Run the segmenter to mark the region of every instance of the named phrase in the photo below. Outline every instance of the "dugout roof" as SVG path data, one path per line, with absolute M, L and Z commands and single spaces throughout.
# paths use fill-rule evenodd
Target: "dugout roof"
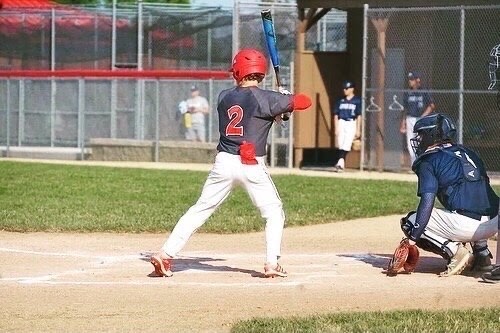
M 308 8 L 335 8 L 344 10 L 349 9 L 362 8 L 366 3 L 371 7 L 378 7 L 385 8 L 392 7 L 396 8 L 415 7 L 429 7 L 450 6 L 471 5 L 469 6 L 478 5 L 487 5 L 498 4 L 498 0 L 420 0 L 416 1 L 400 0 L 297 0 L 297 6 L 299 9 Z
M 306 21 L 306 25 L 302 27 L 307 31 L 320 19 L 333 8 L 343 10 L 351 10 L 362 9 L 364 4 L 368 4 L 370 8 L 380 7 L 381 8 L 398 8 L 421 7 L 461 6 L 481 6 L 498 4 L 498 0 L 420 0 L 416 1 L 398 0 L 297 0 L 297 6 L 299 18 L 302 22 Z

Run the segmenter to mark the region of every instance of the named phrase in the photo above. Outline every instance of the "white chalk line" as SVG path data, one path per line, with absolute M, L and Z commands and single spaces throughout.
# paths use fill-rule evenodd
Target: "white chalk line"
M 10 282 L 33 285 L 37 284 L 52 285 L 157 285 L 156 281 L 149 280 L 133 281 L 62 281 L 57 279 L 73 275 L 83 275 L 102 270 L 103 266 L 135 260 L 143 260 L 149 257 L 150 253 L 146 252 L 130 255 L 96 255 L 68 252 L 64 253 L 35 251 L 20 249 L 0 248 L 0 252 L 55 257 L 61 257 L 93 259 L 86 268 L 69 270 L 58 273 L 54 273 L 38 276 L 33 276 L 10 278 L 0 278 L 0 282 Z M 351 254 L 299 253 L 301 254 L 287 254 L 287 257 L 321 259 L 328 258 L 335 259 L 336 263 L 320 264 L 306 264 L 307 272 L 296 271 L 284 280 L 280 278 L 272 279 L 270 283 L 262 282 L 221 282 L 181 282 L 168 278 L 168 285 L 228 287 L 273 286 L 296 286 L 331 277 L 344 277 L 348 276 L 331 269 L 341 263 L 350 265 L 366 265 L 366 263 L 360 262 L 359 259 L 371 258 L 377 260 L 378 256 L 371 254 L 361 253 Z M 214 269 L 197 269 L 190 267 L 192 265 L 175 265 L 183 270 L 179 272 L 174 271 L 174 275 L 181 274 L 228 274 L 227 270 L 217 270 L 217 262 L 223 263 L 226 259 L 242 259 L 259 257 L 261 255 L 250 253 L 217 254 L 212 252 L 204 251 L 202 252 L 190 252 L 178 258 L 179 260 L 200 259 L 200 256 L 208 259 L 204 262 L 208 262 Z M 287 267 L 294 267 L 299 265 L 291 263 L 287 263 Z M 301 277 L 298 279 L 290 280 L 295 277 Z M 274 280 L 283 280 L 278 282 Z
M 127 260 L 140 259 L 143 255 L 121 255 L 117 256 L 101 255 L 95 255 L 76 253 L 68 252 L 66 253 L 48 252 L 35 251 L 19 249 L 0 248 L 0 252 L 15 253 L 53 257 L 68 257 L 81 258 L 102 260 L 108 262 L 126 261 Z

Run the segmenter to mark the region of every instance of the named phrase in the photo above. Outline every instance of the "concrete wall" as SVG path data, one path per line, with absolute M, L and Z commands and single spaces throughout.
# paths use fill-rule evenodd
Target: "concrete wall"
M 131 161 L 154 162 L 156 153 L 156 145 L 154 141 L 144 140 L 143 141 L 123 139 L 92 139 L 89 144 L 92 153 L 89 156 L 88 160 L 105 161 Z M 213 163 L 217 152 L 215 143 L 188 142 L 184 141 L 160 141 L 158 149 L 158 162 L 195 163 Z

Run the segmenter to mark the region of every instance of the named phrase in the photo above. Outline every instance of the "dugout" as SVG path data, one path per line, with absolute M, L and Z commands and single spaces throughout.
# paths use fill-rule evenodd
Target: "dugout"
M 497 0 L 425 0 L 419 1 L 373 0 L 297 0 L 298 20 L 298 26 L 296 36 L 295 63 L 295 91 L 300 91 L 312 96 L 313 104 L 310 112 L 296 113 L 294 117 L 294 166 L 300 167 L 309 165 L 320 166 L 331 166 L 335 161 L 335 131 L 330 111 L 332 105 L 339 96 L 341 89 L 341 82 L 346 79 L 352 79 L 357 85 L 356 94 L 361 96 L 362 88 L 363 30 L 364 26 L 363 8 L 366 3 L 371 8 L 443 7 L 454 6 L 483 6 L 499 4 Z M 322 17 L 332 9 L 339 9 L 347 12 L 347 39 L 345 52 L 325 52 L 305 49 L 305 42 L 306 32 L 313 28 Z M 346 168 L 359 168 L 361 160 L 361 151 L 351 151 L 346 160 Z M 381 172 L 383 161 L 377 161 Z M 383 100 L 378 104 L 384 104 Z M 382 143 L 380 150 L 384 148 Z

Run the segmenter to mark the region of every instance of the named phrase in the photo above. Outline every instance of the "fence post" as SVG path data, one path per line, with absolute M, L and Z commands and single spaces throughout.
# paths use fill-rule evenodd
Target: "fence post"
M 236 0 L 234 1 L 233 14 L 233 18 L 232 33 L 233 37 L 232 42 L 232 56 L 234 57 L 236 54 L 239 48 L 239 7 L 240 9 L 239 4 L 240 0 Z
M 53 147 L 55 138 L 55 98 L 56 92 L 55 79 L 51 77 L 50 86 L 51 87 L 50 102 L 50 146 Z M 51 19 L 52 17 L 51 24 L 51 71 L 55 71 L 56 57 L 55 51 L 56 47 L 55 45 L 56 38 L 55 21 L 56 17 L 54 7 L 51 10 Z
M 79 148 L 81 149 L 80 154 L 81 155 L 80 159 L 85 161 L 85 123 L 84 119 L 85 101 L 84 97 L 85 95 L 85 82 L 83 78 L 79 78 L 78 81 L 78 124 L 77 129 L 78 127 L 78 132 L 77 139 Z
M 366 108 L 366 91 L 367 69 L 367 53 L 368 31 L 368 15 L 369 5 L 364 3 L 363 16 L 363 35 L 362 58 L 362 97 L 361 101 L 362 117 L 361 142 L 360 159 L 360 171 L 364 171 L 365 145 L 366 114 L 365 110 Z
M 160 139 L 160 132 L 159 134 L 160 129 L 159 122 L 160 122 L 159 109 L 160 100 L 159 95 L 159 91 L 160 87 L 159 82 L 159 78 L 157 78 L 155 84 L 155 141 L 154 162 L 159 162 Z
M 50 65 L 51 71 L 55 71 L 55 64 L 56 58 L 55 53 L 56 43 L 55 45 L 56 37 L 56 31 L 55 26 L 56 28 L 55 21 L 55 10 L 56 9 L 52 8 L 51 13 L 51 63 Z
M 378 50 L 377 62 L 378 74 L 376 79 L 377 81 L 377 86 L 379 90 L 376 95 L 377 104 L 379 105 L 381 109 L 377 114 L 377 137 L 376 150 L 377 170 L 381 173 L 384 169 L 384 138 L 385 134 L 384 109 L 385 84 L 386 58 L 386 33 L 389 21 L 388 18 L 379 18 L 371 20 L 377 31 L 377 52 Z
M 208 117 L 208 142 L 212 142 L 213 138 L 213 131 L 214 113 L 217 112 L 217 106 L 213 107 L 213 101 L 218 99 L 216 97 L 214 100 L 214 80 L 211 78 L 208 83 L 209 83 L 209 92 L 208 96 L 209 100 L 208 99 L 209 105 L 209 109 L 210 111 Z
M 140 72 L 143 68 L 143 35 L 144 31 L 143 22 L 143 5 L 142 0 L 138 0 L 138 14 L 137 25 L 138 23 L 137 32 L 137 68 Z
M 111 70 L 115 70 L 116 68 L 116 17 L 116 10 L 117 0 L 113 0 L 112 11 L 112 15 L 111 44 Z
M 458 143 L 461 144 L 463 143 L 463 121 L 464 111 L 463 107 L 464 89 L 464 60 L 465 56 L 464 54 L 465 32 L 465 11 L 464 6 L 461 6 L 460 36 L 460 55 L 459 84 L 459 106 L 458 135 Z
M 6 104 L 7 102 L 6 109 L 6 157 L 9 157 L 10 137 L 10 78 L 7 78 L 6 85 Z
M 19 81 L 19 102 L 18 100 L 19 105 L 18 134 L 18 146 L 21 146 L 23 141 L 24 141 L 24 134 L 25 110 L 25 81 L 21 79 Z
M 56 81 L 54 77 L 53 76 L 50 80 L 50 87 L 51 91 L 50 96 L 50 146 L 54 148 L 55 136 L 55 130 L 56 130 L 55 126 L 56 116 L 56 96 L 57 92 Z
M 117 83 L 117 79 L 113 78 L 111 81 L 111 94 L 110 99 L 111 97 L 110 104 L 111 109 L 110 112 L 110 138 L 114 139 L 115 138 L 117 137 Z
M 294 131 L 293 133 L 294 125 L 294 116 L 293 116 L 289 118 L 288 131 L 288 140 L 287 151 L 288 155 L 287 166 L 289 168 L 293 168 L 293 156 L 294 148 L 293 150 L 294 140 Z M 290 64 L 290 83 L 289 87 L 295 87 L 294 74 L 295 63 L 293 60 Z

